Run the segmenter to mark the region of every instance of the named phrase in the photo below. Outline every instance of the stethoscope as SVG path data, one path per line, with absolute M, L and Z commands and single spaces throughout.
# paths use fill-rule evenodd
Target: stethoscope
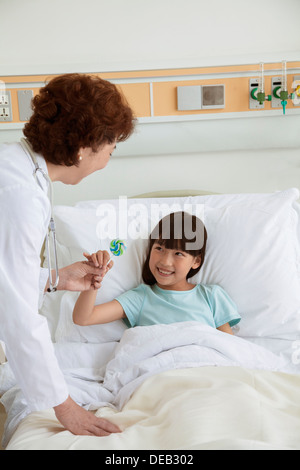
M 56 233 L 55 224 L 53 216 L 53 194 L 52 183 L 47 173 L 39 166 L 34 152 L 29 143 L 25 138 L 21 138 L 21 144 L 24 150 L 30 157 L 35 167 L 33 175 L 40 188 L 44 191 L 43 187 L 37 176 L 37 172 L 41 173 L 48 184 L 50 204 L 51 206 L 51 214 L 48 229 L 45 240 L 46 246 L 48 264 L 49 280 L 49 288 L 46 290 L 49 292 L 56 292 L 59 281 L 58 267 L 57 256 L 56 237 Z M 55 273 L 56 277 L 55 282 L 53 282 L 52 273 L 51 259 L 50 252 L 50 240 L 52 234 L 52 240 L 54 256 L 55 269 Z

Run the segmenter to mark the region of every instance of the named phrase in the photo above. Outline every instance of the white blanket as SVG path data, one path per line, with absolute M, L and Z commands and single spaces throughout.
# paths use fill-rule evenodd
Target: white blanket
M 104 387 L 112 392 L 114 399 L 114 404 L 118 409 L 122 408 L 138 385 L 151 375 L 173 369 L 180 369 L 193 367 L 214 366 L 239 366 L 251 369 L 263 369 L 277 371 L 292 371 L 289 362 L 278 357 L 268 350 L 236 336 L 232 336 L 196 322 L 184 322 L 167 325 L 158 325 L 147 327 L 136 327 L 125 332 L 120 343 L 116 348 L 114 358 L 107 364 L 104 382 Z
M 62 343 L 55 345 L 58 359 L 67 381 L 72 398 L 81 405 L 90 410 L 95 410 L 101 407 L 110 407 L 119 411 L 129 400 L 135 390 L 149 377 L 169 370 L 211 366 L 234 367 L 238 366 L 248 369 L 255 369 L 286 372 L 295 372 L 294 368 L 290 367 L 289 361 L 285 361 L 264 348 L 256 345 L 241 338 L 223 333 L 210 327 L 194 322 L 186 322 L 169 325 L 159 325 L 129 329 L 124 334 L 119 344 L 112 343 L 102 344 Z M 0 375 L 0 383 L 4 394 L 1 400 L 7 411 L 8 417 L 3 443 L 5 447 L 16 428 L 22 419 L 30 413 L 23 396 L 17 386 L 5 391 L 5 380 Z M 10 376 L 9 381 L 9 387 L 13 386 Z
M 299 399 L 300 375 L 282 373 L 263 370 L 252 370 L 239 367 L 212 367 L 204 367 L 172 370 L 151 376 L 141 384 L 120 412 L 108 407 L 97 410 L 96 415 L 106 418 L 118 425 L 123 432 L 104 437 L 86 436 L 76 436 L 65 430 L 56 418 L 53 409 L 30 414 L 20 424 L 9 443 L 7 450 L 102 450 L 101 457 L 114 454 L 123 456 L 119 451 L 140 450 L 188 450 L 187 455 L 192 450 L 202 449 L 209 450 L 280 450 L 287 449 L 300 450 L 300 406 Z

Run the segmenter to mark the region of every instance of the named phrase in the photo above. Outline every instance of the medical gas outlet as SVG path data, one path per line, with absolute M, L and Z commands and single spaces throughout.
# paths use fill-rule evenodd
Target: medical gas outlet
M 283 114 L 285 114 L 287 103 L 289 99 L 295 99 L 295 94 L 293 93 L 289 94 L 287 84 L 287 72 L 286 61 L 282 61 L 282 73 L 281 78 L 276 79 L 272 79 L 272 92 L 274 100 L 272 106 L 275 107 L 282 106 L 283 110 Z
M 271 95 L 266 95 L 265 90 L 264 68 L 264 64 L 260 62 L 260 74 L 258 79 L 254 79 L 250 80 L 250 109 L 260 109 L 264 107 L 264 103 L 265 101 L 269 101 L 273 100 Z
M 264 103 L 265 101 L 269 101 L 273 100 L 271 95 L 266 95 L 265 92 L 260 89 L 259 85 L 259 81 L 256 79 L 250 79 L 250 97 L 249 108 L 252 109 L 263 109 L 264 107 Z
M 264 107 L 264 103 L 265 101 L 269 101 L 273 100 L 271 95 L 266 95 L 264 91 L 260 91 L 257 79 L 253 81 L 250 81 L 250 98 L 258 103 L 250 103 L 250 109 L 259 108 Z
M 286 61 L 282 61 L 282 72 L 281 77 L 272 77 L 272 95 L 266 95 L 264 88 L 264 65 L 262 62 L 260 65 L 260 74 L 259 79 L 254 79 L 250 80 L 250 109 L 259 109 L 264 107 L 264 101 L 272 101 L 272 108 L 283 107 L 283 114 L 285 114 L 287 104 L 289 99 L 294 100 L 297 90 L 300 96 L 300 88 L 296 88 L 295 93 L 289 93 L 287 86 L 287 74 Z
M 278 108 L 282 107 L 283 108 L 283 112 L 285 115 L 285 111 L 287 103 L 289 99 L 294 99 L 295 95 L 294 93 L 289 94 L 286 88 L 285 90 L 282 85 L 282 81 L 280 77 L 275 77 L 273 78 L 272 79 L 272 108 Z

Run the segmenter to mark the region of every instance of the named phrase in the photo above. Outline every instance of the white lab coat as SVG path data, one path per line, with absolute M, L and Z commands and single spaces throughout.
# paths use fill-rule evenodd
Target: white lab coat
M 38 313 L 39 301 L 42 297 L 47 278 L 47 270 L 40 269 L 40 254 L 50 218 L 50 204 L 47 195 L 47 183 L 43 176 L 39 175 L 44 191 L 38 185 L 33 175 L 34 166 L 31 159 L 25 152 L 19 143 L 0 145 L 0 212 L 1 216 L 0 229 L 0 339 L 5 342 L 8 361 L 32 411 L 51 408 L 65 401 L 68 396 L 67 386 L 56 359 L 46 319 Z M 44 159 L 38 155 L 38 163 L 43 170 L 47 172 L 47 167 Z

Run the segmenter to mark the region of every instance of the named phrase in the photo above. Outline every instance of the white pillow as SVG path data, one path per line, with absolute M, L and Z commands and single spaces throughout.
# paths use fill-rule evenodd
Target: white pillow
M 55 209 L 55 217 L 60 248 L 62 241 L 67 244 L 70 256 L 69 263 L 84 259 L 83 252 L 91 253 L 101 249 L 110 252 L 110 241 L 117 237 L 117 232 L 107 239 L 107 223 L 111 219 L 110 212 L 107 218 L 103 217 L 99 220 L 94 209 L 82 209 L 70 207 L 60 207 Z M 112 300 L 122 293 L 135 287 L 142 282 L 142 267 L 145 259 L 148 243 L 148 230 L 143 229 L 143 238 L 134 239 L 130 238 L 124 238 L 126 249 L 124 255 L 119 257 L 111 255 L 114 262 L 114 268 L 110 270 L 104 279 L 96 297 L 96 305 Z M 62 299 L 59 310 L 59 317 L 55 337 L 56 342 L 68 341 L 79 342 L 99 342 L 118 341 L 127 327 L 122 320 L 109 324 L 88 326 L 75 325 L 72 320 L 72 311 L 78 295 L 71 292 L 66 292 Z M 134 225 L 135 229 L 131 229 L 131 235 L 137 227 L 137 218 L 128 216 L 124 211 L 117 211 L 114 215 L 118 221 L 119 217 Z M 103 207 L 107 207 L 107 203 L 103 200 Z
M 68 247 L 64 250 L 64 261 L 68 251 L 71 263 L 83 258 L 83 251 L 93 252 L 99 249 L 108 249 L 110 241 L 118 232 L 107 235 L 108 230 L 122 219 L 130 235 L 126 242 L 128 247 L 126 253 L 122 257 L 114 258 L 115 265 L 105 278 L 97 296 L 97 304 L 111 300 L 121 293 L 138 285 L 141 281 L 141 271 L 148 244 L 148 236 L 153 227 L 164 214 L 178 210 L 185 210 L 196 213 L 202 217 L 208 232 L 208 243 L 205 263 L 194 281 L 209 284 L 219 284 L 228 292 L 237 305 L 242 318 L 239 334 L 245 336 L 259 336 L 285 338 L 298 338 L 300 322 L 299 247 L 298 233 L 299 227 L 298 206 L 296 202 L 299 197 L 298 189 L 263 195 L 216 195 L 180 198 L 145 199 L 98 201 L 83 202 L 74 207 L 56 206 L 54 211 L 57 228 L 57 235 L 60 245 Z M 71 317 L 73 305 L 69 297 L 66 308 L 63 304 L 59 325 L 56 336 L 56 340 L 97 341 L 96 327 L 89 327 L 91 332 L 78 335 L 78 330 L 86 327 L 72 327 Z M 102 329 L 106 326 L 99 326 L 99 342 L 106 338 Z M 115 337 L 122 331 L 118 330 Z
M 170 212 L 191 207 L 192 198 L 185 198 L 126 200 L 121 198 L 120 200 L 104 201 L 95 201 L 75 207 L 61 206 L 56 207 L 54 213 L 55 217 L 58 245 L 58 251 L 65 244 L 69 248 L 62 250 L 65 262 L 67 250 L 69 254 L 69 264 L 79 260 L 84 260 L 83 251 L 91 253 L 101 249 L 110 252 L 111 239 L 122 238 L 127 246 L 124 255 L 118 257 L 111 255 L 115 266 L 105 277 L 96 299 L 96 305 L 112 300 L 120 294 L 137 286 L 142 282 L 142 268 L 146 257 L 149 235 L 162 216 Z M 95 342 L 97 337 L 100 342 L 116 340 L 120 339 L 125 327 L 124 321 L 115 322 L 113 327 L 102 325 L 83 327 L 72 323 L 72 310 L 77 297 L 69 293 L 63 298 L 59 310 L 59 318 L 55 336 L 56 342 L 67 341 L 84 341 Z M 198 208 L 203 215 L 203 204 L 198 204 Z M 112 335 L 112 327 L 117 331 Z
M 275 337 L 289 339 L 299 338 L 300 328 L 300 303 L 299 242 L 297 236 L 297 232 L 299 221 L 297 212 L 293 208 L 293 203 L 299 198 L 299 192 L 295 190 L 275 194 L 254 203 L 241 203 L 223 208 L 217 209 L 206 208 L 204 221 L 208 231 L 208 239 L 205 263 L 200 271 L 192 281 L 196 283 L 217 284 L 223 287 L 235 302 L 242 317 L 239 327 L 239 335 L 251 337 Z

